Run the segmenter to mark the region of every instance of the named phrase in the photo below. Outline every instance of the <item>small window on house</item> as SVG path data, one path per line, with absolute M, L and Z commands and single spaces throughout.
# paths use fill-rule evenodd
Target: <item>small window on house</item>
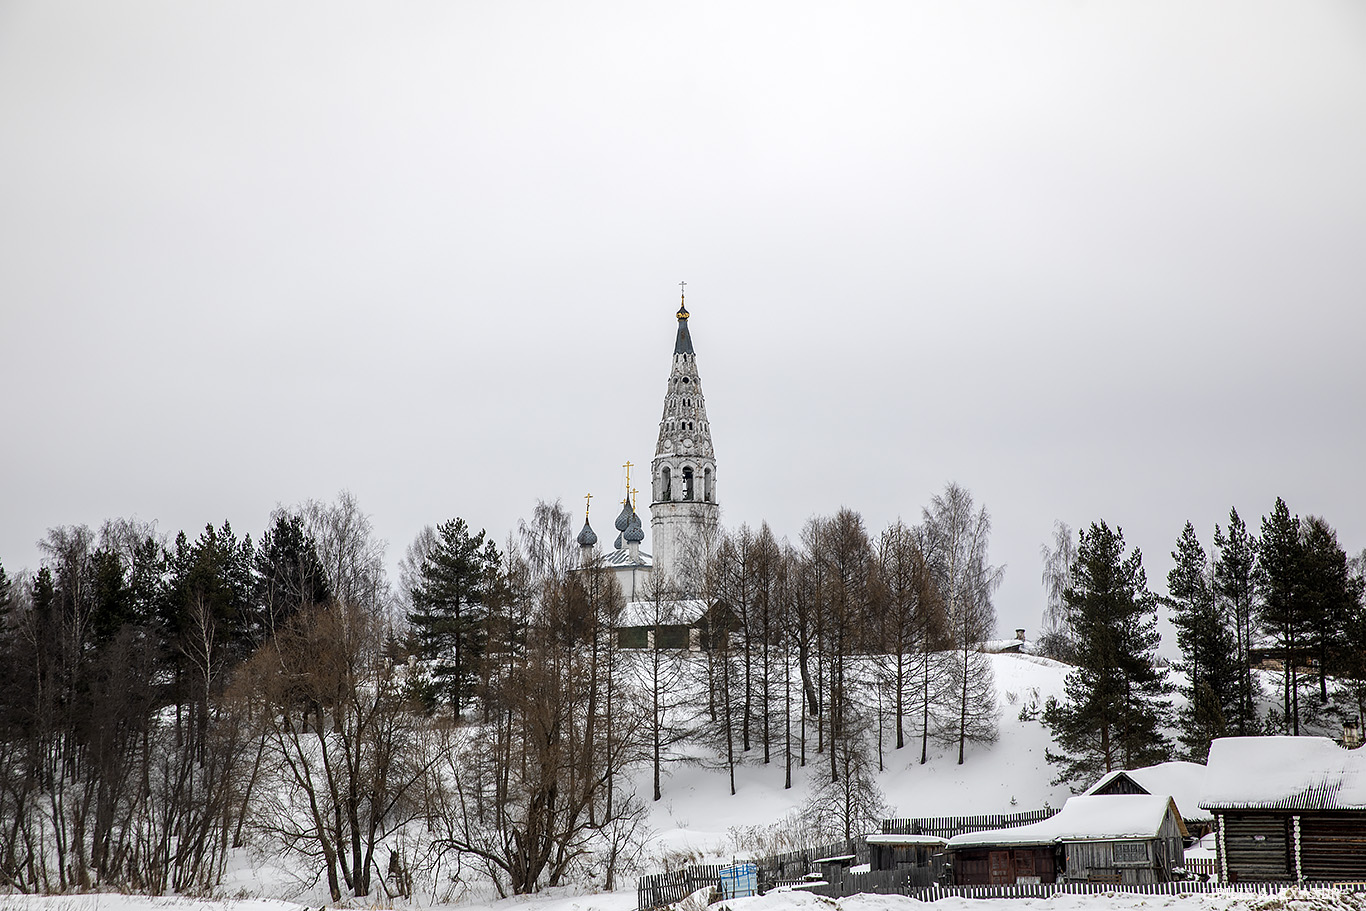
M 643 627 L 625 627 L 618 630 L 618 647 L 623 648 L 646 648 L 648 644 L 647 629 Z
M 655 632 L 655 648 L 660 649 L 687 649 L 689 645 L 689 627 L 681 625 L 657 626 Z

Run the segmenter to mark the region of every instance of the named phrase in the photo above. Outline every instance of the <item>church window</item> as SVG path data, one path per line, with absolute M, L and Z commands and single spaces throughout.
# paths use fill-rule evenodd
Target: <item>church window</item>
M 662 502 L 671 500 L 671 470 L 667 465 L 662 469 L 660 501 Z
M 683 469 L 683 481 L 684 485 L 683 498 L 686 502 L 694 500 L 694 479 L 693 470 L 690 466 Z
M 685 375 L 682 379 L 683 383 L 687 384 L 691 382 L 690 378 L 686 376 Z
M 713 498 L 713 470 L 709 467 L 704 470 L 704 501 L 711 502 Z

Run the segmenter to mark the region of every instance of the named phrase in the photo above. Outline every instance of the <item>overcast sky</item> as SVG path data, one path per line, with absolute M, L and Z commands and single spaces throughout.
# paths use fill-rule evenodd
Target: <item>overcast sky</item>
M 10 571 L 34 566 L 47 527 L 137 515 L 169 533 L 224 521 L 258 537 L 273 506 L 353 492 L 397 558 L 422 526 L 458 515 L 502 539 L 541 497 L 579 509 L 589 491 L 604 540 L 622 493 L 621 463 L 649 464 L 657 434 L 682 279 L 715 442 L 723 523 L 763 522 L 795 541 L 807 516 L 859 509 L 874 533 L 899 515 L 911 522 L 950 479 L 968 488 L 993 516 L 992 560 L 1007 567 L 997 601 L 1001 632 L 1041 622 L 1040 549 L 1055 520 L 1117 523 L 1144 552 L 1151 587 L 1164 592 L 1170 552 L 1187 518 L 1206 544 L 1235 505 L 1253 528 L 1280 495 L 1294 512 L 1327 517 L 1350 553 L 1365 548 L 1366 7 L 1359 0 L 855 3 L 81 2 L 0 0 L 0 402 L 0 559 Z

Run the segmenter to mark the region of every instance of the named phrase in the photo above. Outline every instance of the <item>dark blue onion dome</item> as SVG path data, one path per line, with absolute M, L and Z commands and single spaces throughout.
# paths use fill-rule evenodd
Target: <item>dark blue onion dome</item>
M 586 520 L 582 530 L 577 537 L 577 543 L 582 547 L 591 547 L 597 544 L 598 538 L 587 520 Z
M 615 521 L 615 528 L 620 532 L 624 532 L 627 528 L 634 513 L 634 510 L 628 498 L 623 503 L 623 509 Z
M 615 540 L 614 545 L 614 549 L 619 551 L 623 549 L 623 536 L 619 533 Z
M 633 510 L 630 516 L 628 527 L 623 534 L 624 540 L 631 543 L 641 543 L 644 539 L 644 534 L 641 521 Z

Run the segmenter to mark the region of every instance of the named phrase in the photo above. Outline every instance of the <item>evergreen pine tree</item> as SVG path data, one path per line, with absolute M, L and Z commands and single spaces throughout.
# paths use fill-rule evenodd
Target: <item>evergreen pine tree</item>
M 1320 702 L 1326 704 L 1329 697 L 1327 682 L 1328 675 L 1337 673 L 1341 655 L 1349 649 L 1359 648 L 1359 643 L 1347 639 L 1348 628 L 1359 606 L 1346 552 L 1339 546 L 1335 530 L 1321 517 L 1309 516 L 1301 524 L 1302 593 L 1309 635 L 1308 645 L 1317 659 Z
M 1166 697 L 1171 688 L 1156 661 L 1159 638 L 1154 598 L 1148 591 L 1139 549 L 1126 556 L 1122 530 L 1099 522 L 1080 534 L 1078 551 L 1066 597 L 1077 635 L 1077 668 L 1065 678 L 1066 701 L 1049 703 L 1044 719 L 1060 752 L 1046 751 L 1047 760 L 1061 767 L 1056 781 L 1085 784 L 1114 769 L 1139 767 L 1169 759 L 1170 745 L 1162 731 L 1171 712 Z
M 1192 524 L 1187 522 L 1172 556 L 1176 565 L 1168 575 L 1168 599 L 1187 678 L 1182 690 L 1187 702 L 1178 719 L 1179 736 L 1186 759 L 1203 763 L 1207 757 L 1210 740 L 1228 734 L 1228 719 L 1237 710 L 1237 667 L 1234 636 L 1216 597 L 1206 553 L 1197 538 Z
M 1229 719 L 1229 731 L 1243 737 L 1258 733 L 1262 730 L 1257 714 L 1250 653 L 1255 624 L 1255 607 L 1257 595 L 1257 538 L 1247 533 L 1247 527 L 1234 508 L 1230 510 L 1227 536 L 1216 526 L 1215 545 L 1219 553 L 1214 569 L 1214 588 L 1223 608 L 1232 620 L 1235 643 L 1236 700 L 1233 713 Z
M 493 540 L 486 541 L 484 529 L 472 535 L 463 519 L 454 518 L 438 526 L 436 546 L 423 561 L 412 595 L 413 609 L 408 618 L 416 634 L 419 655 L 430 662 L 436 692 L 426 694 L 430 705 L 439 694 L 449 701 L 457 721 L 477 682 L 488 633 L 486 622 L 490 596 L 495 586 L 501 556 Z
M 331 600 L 330 584 L 317 551 L 316 541 L 306 529 L 302 515 L 292 515 L 281 511 L 276 513 L 273 527 L 262 535 L 254 560 L 256 613 L 254 632 L 260 642 L 271 636 L 301 607 L 325 604 Z
M 1258 568 L 1261 593 L 1259 620 L 1274 640 L 1283 662 L 1283 733 L 1298 735 L 1301 720 L 1298 671 L 1309 636 L 1308 621 L 1304 608 L 1302 569 L 1303 563 L 1299 516 L 1292 516 L 1283 500 L 1278 497 L 1271 515 L 1262 519 Z

